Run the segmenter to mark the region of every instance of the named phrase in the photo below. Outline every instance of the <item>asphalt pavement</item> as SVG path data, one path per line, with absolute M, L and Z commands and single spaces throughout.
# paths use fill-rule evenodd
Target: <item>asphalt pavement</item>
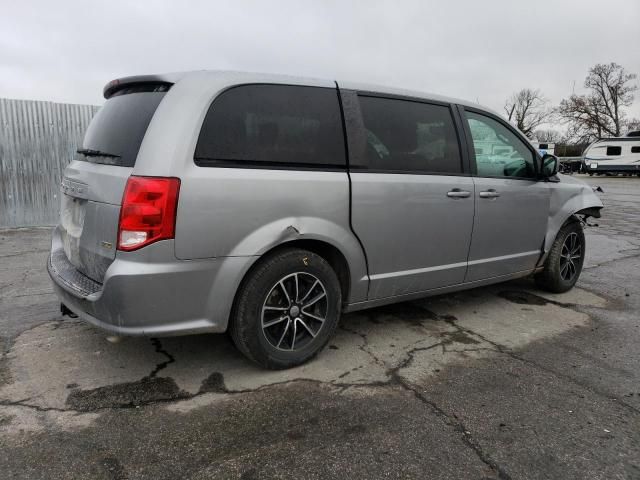
M 335 339 L 313 362 L 295 369 L 277 372 L 261 370 L 238 354 L 226 335 L 206 335 L 160 339 L 128 338 L 114 344 L 106 341 L 104 334 L 80 321 L 62 317 L 45 269 L 50 228 L 0 230 L 0 478 L 36 479 L 70 478 L 127 479 L 405 478 L 480 479 L 640 479 L 640 178 L 580 177 L 603 188 L 604 214 L 587 228 L 587 264 L 576 288 L 566 294 L 551 295 L 538 290 L 528 279 L 345 315 Z

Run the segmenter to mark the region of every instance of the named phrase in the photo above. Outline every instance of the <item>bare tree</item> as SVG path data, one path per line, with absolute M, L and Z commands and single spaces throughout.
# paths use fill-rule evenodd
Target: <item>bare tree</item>
M 584 85 L 589 91 L 586 95 L 572 95 L 567 99 L 562 100 L 557 110 L 558 114 L 568 126 L 568 134 L 577 141 L 587 141 L 605 136 L 620 136 L 627 123 L 623 107 L 627 107 L 632 104 L 637 86 L 632 82 L 637 78 L 635 74 L 627 73 L 623 67 L 615 63 L 608 64 L 598 64 L 591 68 L 585 80 Z
M 504 110 L 509 121 L 513 123 L 526 135 L 530 137 L 536 128 L 547 121 L 547 117 L 549 113 L 548 103 L 539 90 L 534 90 L 526 88 L 511 95 L 504 105 Z
M 638 118 L 633 118 L 626 121 L 626 125 L 627 129 L 628 132 L 633 131 L 640 131 L 640 119 Z
M 553 129 L 538 129 L 533 133 L 532 137 L 539 142 L 548 143 L 558 143 L 564 140 L 563 133 L 557 130 Z

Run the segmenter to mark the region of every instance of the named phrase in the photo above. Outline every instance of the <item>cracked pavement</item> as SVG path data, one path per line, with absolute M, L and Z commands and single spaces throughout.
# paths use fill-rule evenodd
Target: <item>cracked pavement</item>
M 558 296 L 539 291 L 528 279 L 344 315 L 336 336 L 315 360 L 296 369 L 275 372 L 258 369 L 237 353 L 226 335 L 206 335 L 160 339 L 128 338 L 116 344 L 106 342 L 104 334 L 76 319 L 62 318 L 44 267 L 50 229 L 0 230 L 0 478 L 246 478 L 564 478 L 640 478 L 640 295 L 640 178 L 587 178 L 604 189 L 605 215 L 587 230 L 586 267 L 576 289 Z

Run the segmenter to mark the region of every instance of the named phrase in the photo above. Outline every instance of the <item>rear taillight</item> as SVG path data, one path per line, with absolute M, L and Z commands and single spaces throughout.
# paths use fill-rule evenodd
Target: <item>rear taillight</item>
M 130 176 L 127 182 L 122 203 L 119 222 L 118 241 L 118 249 L 125 251 L 135 250 L 159 240 L 174 238 L 176 213 L 180 180 L 175 178 Z

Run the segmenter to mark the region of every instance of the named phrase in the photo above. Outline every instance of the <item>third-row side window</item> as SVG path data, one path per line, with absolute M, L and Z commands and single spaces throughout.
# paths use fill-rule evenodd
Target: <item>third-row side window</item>
M 462 166 L 457 137 L 450 109 L 446 106 L 404 100 L 364 96 L 359 96 L 360 106 L 366 131 L 366 156 L 368 169 L 398 172 L 417 172 L 459 175 L 462 171 Z
M 346 167 L 346 160 L 341 115 L 336 89 L 300 86 L 255 84 L 235 87 L 224 92 L 214 100 L 206 116 L 198 141 L 195 154 L 196 162 L 203 164 L 207 162 L 231 163 L 235 165 L 303 166 Z

